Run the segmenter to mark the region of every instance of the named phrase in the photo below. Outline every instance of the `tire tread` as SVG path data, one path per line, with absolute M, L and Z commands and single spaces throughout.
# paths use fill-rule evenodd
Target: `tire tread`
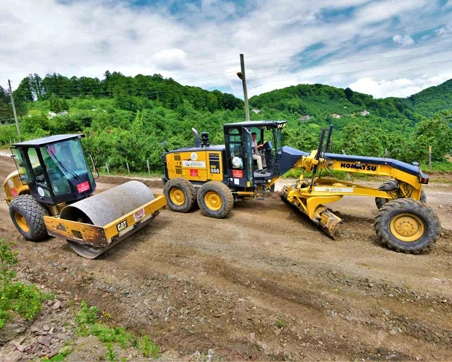
M 440 235 L 441 229 L 439 218 L 433 209 L 422 202 L 417 200 L 402 198 L 389 201 L 380 208 L 376 217 L 374 227 L 375 225 L 376 232 L 381 241 L 390 249 L 399 252 L 417 254 L 429 251 L 431 247 L 438 239 Z M 426 240 L 420 243 L 417 247 L 411 248 L 404 247 L 404 245 L 393 241 L 389 226 L 392 218 L 391 215 L 396 216 L 397 214 L 411 212 L 412 212 L 424 222 L 426 230 L 422 238 Z
M 9 208 L 10 208 L 10 215 L 13 223 L 18 230 L 27 240 L 36 241 L 40 241 L 48 237 L 47 230 L 44 221 L 44 217 L 49 215 L 47 208 L 36 200 L 29 194 L 23 194 L 25 195 L 20 195 L 11 201 Z M 16 223 L 14 215 L 15 212 L 18 212 L 25 217 L 30 228 L 29 232 L 23 231 Z

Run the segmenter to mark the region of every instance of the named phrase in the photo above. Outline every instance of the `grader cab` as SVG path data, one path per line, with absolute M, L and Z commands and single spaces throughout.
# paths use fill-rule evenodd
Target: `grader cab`
M 17 170 L 9 175 L 3 184 L 12 222 L 20 233 L 28 240 L 41 241 L 50 235 L 66 239 L 73 251 L 86 258 L 95 258 L 119 242 L 150 223 L 165 205 L 165 198 L 161 195 L 155 196 L 150 189 L 140 182 L 132 181 L 93 196 L 96 188 L 95 180 L 86 160 L 80 140 L 84 135 L 75 134 L 53 136 L 17 143 L 11 147 L 12 157 L 16 164 Z

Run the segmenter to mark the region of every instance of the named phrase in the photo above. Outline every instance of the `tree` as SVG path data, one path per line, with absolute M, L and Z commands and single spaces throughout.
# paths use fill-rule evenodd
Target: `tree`
M 428 150 L 429 146 L 432 146 L 432 161 L 438 161 L 440 162 L 445 160 L 445 155 L 451 152 L 452 148 L 452 130 L 449 125 L 449 123 L 452 118 L 452 111 L 443 111 L 429 119 L 425 119 L 419 123 L 416 131 L 414 135 L 414 140 L 412 145 L 411 154 L 415 161 L 428 162 Z
M 9 93 L 7 90 L 0 86 L 0 123 L 5 123 L 9 122 L 12 118 L 13 116 L 11 108 L 9 105 Z
M 384 155 L 384 148 L 382 136 L 384 131 L 374 126 L 368 121 L 363 121 L 359 123 L 355 122 L 349 123 L 344 129 L 344 143 L 343 147 L 347 154 L 364 156 L 381 157 Z

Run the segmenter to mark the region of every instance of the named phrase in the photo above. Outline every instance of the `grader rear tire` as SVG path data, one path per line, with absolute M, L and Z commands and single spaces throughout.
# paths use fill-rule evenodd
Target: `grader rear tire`
M 220 182 L 210 181 L 203 185 L 199 190 L 197 196 L 197 201 L 202 213 L 207 216 L 215 218 L 222 218 L 226 217 L 233 207 L 234 201 L 233 196 L 229 188 L 224 184 Z
M 17 229 L 27 240 L 34 241 L 41 241 L 47 238 L 48 236 L 44 221 L 44 216 L 48 216 L 49 213 L 46 207 L 37 201 L 29 194 L 20 195 L 11 201 L 9 206 L 10 214 L 13 223 Z
M 179 212 L 185 213 L 193 209 L 196 202 L 196 192 L 195 188 L 191 182 L 185 179 L 181 178 L 175 178 L 170 180 L 165 184 L 164 189 L 164 193 L 167 201 L 167 205 L 171 210 Z
M 376 232 L 382 242 L 387 245 L 390 249 L 400 252 L 417 254 L 428 251 L 440 236 L 441 229 L 438 217 L 434 211 L 425 204 L 419 201 L 411 199 L 402 198 L 389 201 L 379 210 L 376 218 L 375 225 Z

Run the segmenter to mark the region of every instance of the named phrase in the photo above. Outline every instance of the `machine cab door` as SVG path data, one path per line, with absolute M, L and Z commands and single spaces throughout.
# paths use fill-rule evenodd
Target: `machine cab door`
M 27 166 L 25 162 L 25 158 L 19 149 L 12 147 L 11 149 L 12 157 L 15 163 L 21 182 L 25 185 L 29 184 L 29 179 L 27 171 Z
M 228 172 L 228 176 L 231 186 L 240 187 L 249 187 L 253 184 L 252 163 L 251 140 L 251 135 L 249 131 L 243 127 L 238 126 L 225 129 L 226 150 L 227 156 Z
M 243 130 L 243 141 L 244 157 L 246 161 L 246 174 L 249 181 L 253 184 L 253 160 L 252 156 L 253 156 L 251 144 L 252 144 L 252 136 L 250 130 L 244 127 Z
M 70 139 L 65 141 L 44 145 L 40 147 L 40 152 L 42 159 L 42 164 L 45 169 L 46 180 L 50 186 L 52 197 L 53 195 L 53 203 L 57 203 L 78 200 L 89 194 L 93 193 L 95 188 L 95 184 L 93 176 L 87 164 L 79 139 Z

